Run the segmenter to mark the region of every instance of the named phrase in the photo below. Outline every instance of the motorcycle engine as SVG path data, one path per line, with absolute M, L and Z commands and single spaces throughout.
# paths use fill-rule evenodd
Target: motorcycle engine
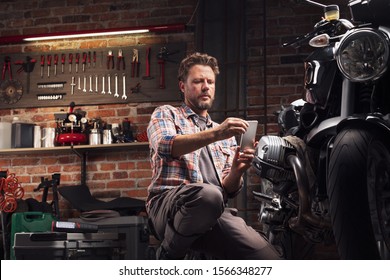
M 257 146 L 254 159 L 253 164 L 255 171 L 261 178 L 265 178 L 274 183 L 285 181 L 291 181 L 295 180 L 294 174 L 291 168 L 288 164 L 286 159 L 288 155 L 295 152 L 294 147 L 282 137 L 269 135 L 261 137 L 261 138 Z

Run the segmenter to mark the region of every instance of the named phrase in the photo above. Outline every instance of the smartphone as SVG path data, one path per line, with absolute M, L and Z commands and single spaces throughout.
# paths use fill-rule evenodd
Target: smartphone
M 250 123 L 249 124 L 249 126 L 246 131 L 246 132 L 241 135 L 240 140 L 240 144 L 241 150 L 242 150 L 249 147 L 252 148 L 254 144 L 257 130 L 258 122 L 257 120 L 251 120 L 246 122 Z

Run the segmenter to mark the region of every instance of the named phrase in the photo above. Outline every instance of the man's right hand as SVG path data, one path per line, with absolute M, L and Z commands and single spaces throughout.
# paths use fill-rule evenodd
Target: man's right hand
M 218 126 L 215 128 L 216 136 L 216 141 L 221 140 L 227 139 L 244 133 L 247 129 L 249 126 L 248 122 L 242 119 L 233 117 L 229 117 Z

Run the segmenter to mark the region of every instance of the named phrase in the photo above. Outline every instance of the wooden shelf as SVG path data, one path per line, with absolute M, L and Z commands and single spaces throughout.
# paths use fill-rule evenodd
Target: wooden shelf
M 0 149 L 0 155 L 21 154 L 32 154 L 50 152 L 62 152 L 60 151 L 66 152 L 73 151 L 82 153 L 91 151 L 92 152 L 110 150 L 108 151 L 122 150 L 126 149 L 133 150 L 146 148 L 150 147 L 148 142 L 133 142 L 131 143 L 118 143 L 112 144 L 90 145 L 85 145 L 63 146 L 58 146 L 47 148 L 20 148 L 4 149 Z

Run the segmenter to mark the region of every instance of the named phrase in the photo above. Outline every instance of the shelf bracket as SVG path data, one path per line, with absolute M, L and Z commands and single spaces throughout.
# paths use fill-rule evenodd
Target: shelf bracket
M 86 166 L 87 156 L 87 152 L 80 153 L 80 152 L 75 149 L 74 148 L 73 143 L 70 147 L 72 152 L 76 154 L 81 160 L 81 176 L 80 183 L 82 186 L 86 186 Z

